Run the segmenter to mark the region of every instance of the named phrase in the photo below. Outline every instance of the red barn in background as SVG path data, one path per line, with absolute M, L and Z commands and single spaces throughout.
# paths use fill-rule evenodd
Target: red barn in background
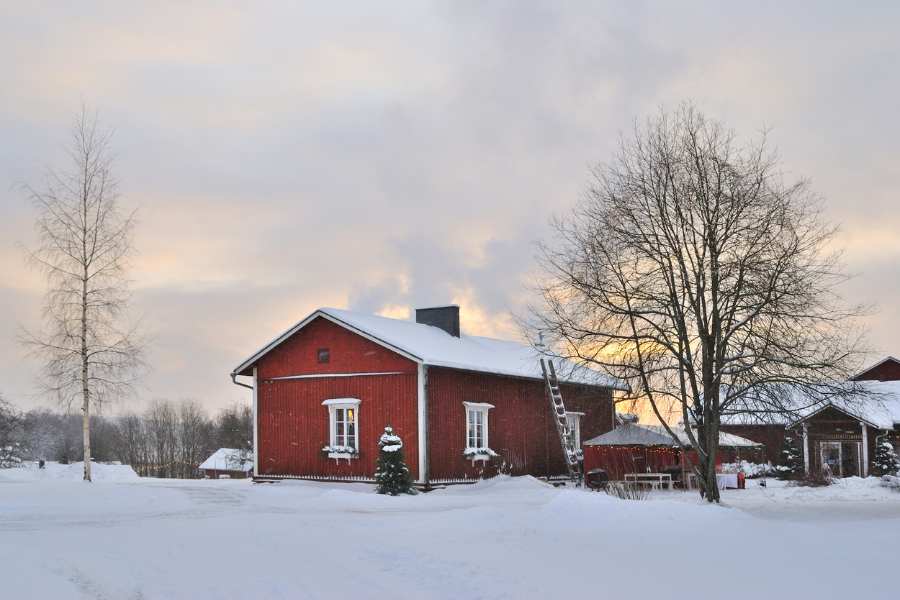
M 405 458 L 417 483 L 423 485 L 469 481 L 502 471 L 552 477 L 566 473 L 564 457 L 544 389 L 536 351 L 520 343 L 460 334 L 458 306 L 416 309 L 416 321 L 399 320 L 328 308 L 317 310 L 247 359 L 232 372 L 232 379 L 251 377 L 253 394 L 255 477 L 348 480 L 372 480 L 378 453 L 377 439 L 388 424 L 403 438 Z M 613 390 L 619 384 L 594 372 L 560 368 L 562 390 L 572 431 L 571 447 L 580 449 L 582 441 L 614 428 Z
M 888 356 L 877 363 L 867 368 L 850 378 L 853 381 L 896 381 L 900 380 L 900 360 L 892 356 Z

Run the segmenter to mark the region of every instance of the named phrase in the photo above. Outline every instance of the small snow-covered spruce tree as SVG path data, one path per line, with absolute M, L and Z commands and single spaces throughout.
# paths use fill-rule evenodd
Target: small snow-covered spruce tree
M 900 461 L 894 448 L 885 434 L 876 438 L 876 446 L 873 464 L 873 474 L 877 476 L 896 475 L 900 469 Z
M 378 494 L 389 494 L 395 496 L 401 494 L 415 494 L 409 469 L 405 463 L 402 452 L 403 443 L 400 437 L 394 434 L 392 427 L 387 426 L 379 440 L 379 455 L 375 475 Z
M 781 454 L 781 464 L 776 467 L 779 479 L 791 479 L 800 476 L 804 471 L 803 455 L 797 441 L 795 434 L 789 431 L 785 434 L 784 445 Z

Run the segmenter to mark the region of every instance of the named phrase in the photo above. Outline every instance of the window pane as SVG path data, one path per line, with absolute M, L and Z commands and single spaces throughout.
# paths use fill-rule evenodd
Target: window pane
M 487 446 L 485 442 L 487 419 L 487 411 L 482 409 L 466 408 L 466 446 L 472 448 L 484 448 Z
M 480 411 L 474 410 L 471 411 L 472 419 L 472 447 L 479 448 L 483 446 L 482 439 L 482 421 L 483 413 Z
M 860 458 L 860 451 L 861 443 L 857 442 L 845 442 L 841 444 L 841 477 L 859 476 Z

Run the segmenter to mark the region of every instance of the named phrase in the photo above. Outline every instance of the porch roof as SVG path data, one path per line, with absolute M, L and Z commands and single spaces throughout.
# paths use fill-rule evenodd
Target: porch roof
M 832 407 L 874 428 L 881 429 L 891 429 L 896 425 L 900 425 L 900 381 L 865 381 L 851 384 L 856 391 L 856 395 L 849 397 L 837 397 L 827 400 L 814 399 L 799 391 L 787 389 L 788 398 L 782 398 L 781 405 L 795 408 L 789 412 L 760 410 L 748 411 L 735 410 L 732 414 L 722 415 L 722 425 L 775 425 L 787 427 L 794 427 L 826 409 Z M 765 405 L 765 401 L 757 403 Z

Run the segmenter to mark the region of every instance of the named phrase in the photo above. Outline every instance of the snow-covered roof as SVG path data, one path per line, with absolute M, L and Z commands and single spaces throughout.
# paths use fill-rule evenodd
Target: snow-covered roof
M 785 399 L 784 404 L 795 408 L 789 413 L 772 411 L 738 412 L 722 416 L 722 425 L 771 425 L 792 426 L 809 418 L 828 408 L 833 407 L 873 427 L 880 429 L 890 429 L 900 424 L 900 381 L 864 381 L 853 384 L 857 393 L 850 398 L 838 397 L 831 400 L 817 401 L 800 392 L 793 392 L 790 398 Z
M 199 469 L 205 470 L 234 471 L 250 472 L 253 468 L 253 456 L 250 452 L 229 448 L 220 448 L 207 459 L 199 465 Z
M 542 378 L 539 362 L 541 355 L 531 346 L 517 342 L 462 334 L 456 337 L 437 327 L 408 320 L 395 319 L 335 308 L 320 308 L 279 336 L 245 361 L 234 370 L 234 374 L 244 374 L 263 356 L 317 317 L 322 317 L 366 337 L 415 361 L 426 365 L 526 378 Z M 556 360 L 559 379 L 566 382 L 625 389 L 623 383 L 595 371 Z
M 614 429 L 584 442 L 585 446 L 672 446 L 676 445 L 668 431 L 662 425 L 641 425 L 633 423 L 625 423 Z M 760 444 L 739 436 L 720 431 L 720 445 L 727 447 L 758 447 Z M 671 428 L 683 445 L 691 445 L 685 430 L 681 427 L 676 426 Z
M 836 401 L 830 404 L 847 413 L 880 429 L 891 429 L 896 425 L 900 425 L 900 381 L 867 381 L 860 383 L 865 391 L 865 395 L 858 400 L 848 401 Z M 803 416 L 807 418 L 815 413 Z M 819 412 L 820 409 L 813 412 Z
M 672 438 L 668 433 L 661 433 L 650 427 L 631 423 L 625 423 L 612 430 L 584 442 L 584 446 L 674 446 Z
M 720 431 L 719 436 L 719 445 L 725 447 L 761 447 L 763 444 L 733 434 Z M 678 437 L 684 437 L 680 433 Z

